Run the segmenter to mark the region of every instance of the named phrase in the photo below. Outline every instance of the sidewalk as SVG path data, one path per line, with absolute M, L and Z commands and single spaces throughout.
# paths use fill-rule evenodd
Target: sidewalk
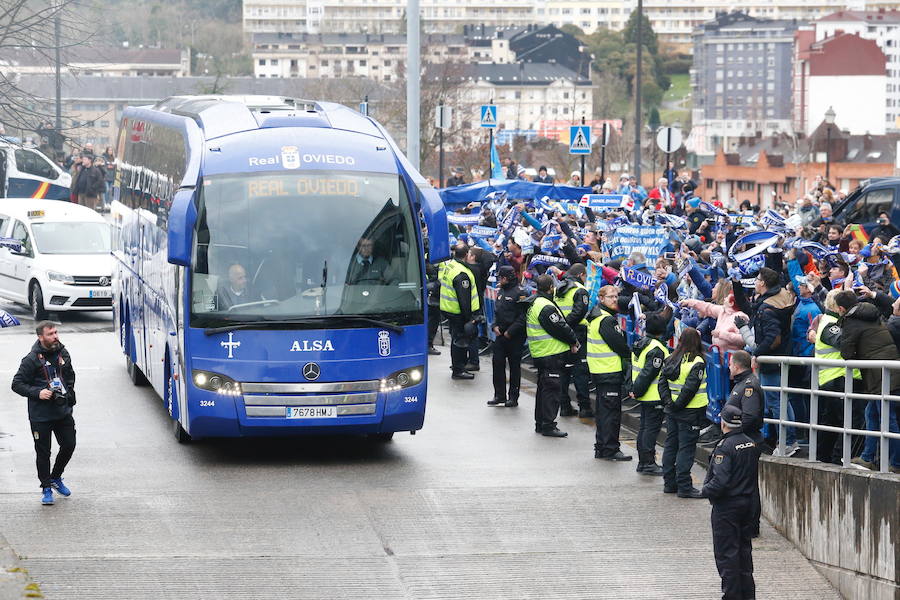
M 27 572 L 21 564 L 18 558 L 9 546 L 4 537 L 0 533 L 0 600 L 19 600 L 29 598 L 44 598 L 38 585 L 30 582 Z

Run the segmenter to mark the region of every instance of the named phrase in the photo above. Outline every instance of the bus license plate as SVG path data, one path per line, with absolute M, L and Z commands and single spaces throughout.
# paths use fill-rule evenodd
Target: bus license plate
M 320 407 L 287 407 L 287 418 L 291 419 L 314 418 L 331 418 L 336 417 L 336 407 L 332 406 Z
M 107 289 L 102 289 L 100 290 L 93 290 L 89 291 L 89 298 L 111 298 L 111 290 Z

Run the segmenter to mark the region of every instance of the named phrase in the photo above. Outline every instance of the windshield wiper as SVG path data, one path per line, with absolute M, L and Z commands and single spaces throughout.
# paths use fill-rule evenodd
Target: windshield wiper
M 395 324 L 371 318 L 364 315 L 348 315 L 339 314 L 284 320 L 266 320 L 239 322 L 229 325 L 206 328 L 203 333 L 208 336 L 243 329 L 266 328 L 282 325 L 300 325 L 318 323 L 327 325 L 329 321 L 343 320 L 360 322 L 390 330 L 400 334 L 404 332 L 403 328 Z

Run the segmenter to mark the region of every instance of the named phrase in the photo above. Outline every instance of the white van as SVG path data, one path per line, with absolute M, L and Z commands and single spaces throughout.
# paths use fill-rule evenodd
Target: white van
M 0 247 L 0 296 L 30 306 L 34 320 L 46 319 L 48 312 L 77 311 L 100 311 L 111 310 L 112 301 L 111 286 L 113 259 L 110 250 L 111 238 L 110 227 L 103 217 L 90 208 L 59 200 L 7 199 L 0 202 L 0 238 L 17 241 Z
M 0 140 L 0 197 L 48 199 L 69 199 L 72 179 L 70 174 L 66 172 L 40 151 L 33 148 L 25 148 L 11 142 Z

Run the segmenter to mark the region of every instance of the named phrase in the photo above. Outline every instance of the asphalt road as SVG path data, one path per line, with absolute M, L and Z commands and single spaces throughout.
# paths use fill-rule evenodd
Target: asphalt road
M 131 388 L 112 333 L 80 333 L 81 328 L 101 327 L 102 318 L 80 317 L 59 327 L 62 341 L 70 348 L 78 374 L 78 448 L 65 478 L 74 494 L 49 508 L 40 505 L 24 401 L 7 387 L 20 358 L 35 339 L 25 327 L 6 330 L 0 339 L 0 530 L 48 599 L 229 598 L 395 598 L 400 599 L 715 598 L 720 586 L 712 556 L 708 503 L 661 494 L 661 481 L 636 475 L 633 464 L 593 460 L 593 425 L 566 418 L 561 424 L 571 435 L 562 441 L 533 434 L 531 388 L 527 386 L 519 409 L 489 408 L 490 374 L 483 371 L 474 382 L 450 381 L 447 352 L 432 359 L 426 425 L 416 436 L 398 434 L 392 443 L 380 444 L 353 438 L 316 438 L 297 440 L 218 440 L 180 446 L 175 442 L 161 401 L 147 388 Z M 766 524 L 754 550 L 759 598 L 800 600 L 840 597 L 794 548 Z

